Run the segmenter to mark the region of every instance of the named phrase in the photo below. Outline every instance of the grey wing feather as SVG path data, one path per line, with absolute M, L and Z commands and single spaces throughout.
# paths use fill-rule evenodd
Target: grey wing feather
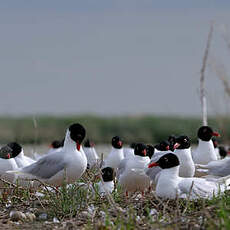
M 49 179 L 60 171 L 64 169 L 66 165 L 65 161 L 63 159 L 62 155 L 58 154 L 59 155 L 53 154 L 52 155 L 44 157 L 40 159 L 36 162 L 22 169 L 22 172 L 35 176 L 42 179 Z
M 128 158 L 127 160 L 126 158 L 122 160 L 119 165 L 117 172 L 117 179 L 119 180 L 120 177 L 125 170 L 126 164 L 128 160 Z
M 161 170 L 161 168 L 159 167 L 153 167 L 155 168 L 150 168 L 145 171 L 146 175 L 149 176 L 152 181 L 155 181 L 156 176 Z

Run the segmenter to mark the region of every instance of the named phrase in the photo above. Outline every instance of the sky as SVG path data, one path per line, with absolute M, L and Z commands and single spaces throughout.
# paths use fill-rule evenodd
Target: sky
M 230 53 L 223 36 L 228 36 L 230 17 L 230 0 L 224 0 L 173 0 L 164 0 L 160 1 L 148 0 L 66 0 L 9 0 L 0 2 L 0 115 L 35 115 L 44 114 L 59 115 L 91 113 L 101 115 L 135 115 L 146 114 L 192 116 L 200 116 L 201 112 L 199 96 L 199 80 L 203 57 L 211 22 L 214 21 L 214 30 L 207 67 L 205 72 L 208 107 L 208 115 L 225 114 L 229 111 L 229 98 L 225 95 L 223 85 L 216 73 L 216 66 L 224 66 L 227 75 L 230 79 L 229 63 L 230 59 Z

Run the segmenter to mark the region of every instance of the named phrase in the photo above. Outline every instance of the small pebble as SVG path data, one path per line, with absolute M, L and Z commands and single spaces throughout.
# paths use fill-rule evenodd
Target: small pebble
M 155 209 L 151 209 L 149 213 L 151 216 L 159 214 L 158 213 L 156 209 Z
M 53 219 L 53 223 L 59 223 L 60 222 L 55 216 Z
M 91 216 L 91 214 L 90 213 L 86 211 L 82 211 L 81 214 L 83 217 L 90 218 Z
M 29 221 L 31 221 L 31 222 L 35 220 L 36 218 L 35 214 L 31 213 L 32 212 L 28 212 L 24 214 L 26 215 L 26 216 Z
M 22 212 L 18 211 L 14 211 L 14 210 L 10 212 L 10 220 L 13 221 L 17 222 L 17 221 L 21 220 L 22 221 L 26 220 L 26 215 Z
M 38 220 L 47 220 L 48 216 L 46 213 L 41 213 L 43 214 L 40 214 L 38 218 L 40 219 Z

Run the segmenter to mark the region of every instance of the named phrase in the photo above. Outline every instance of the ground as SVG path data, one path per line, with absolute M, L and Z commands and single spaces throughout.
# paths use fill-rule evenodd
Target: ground
M 173 229 L 224 229 L 229 228 L 230 224 L 229 216 L 230 210 L 230 205 L 229 192 L 220 196 L 215 197 L 211 200 L 202 200 L 192 201 L 180 199 L 164 201 L 155 196 L 154 188 L 143 196 L 138 192 L 126 197 L 122 189 L 118 186 L 112 195 L 101 197 L 98 193 L 95 184 L 95 179 L 94 172 L 87 172 L 81 180 L 68 188 L 64 185 L 58 189 L 39 188 L 39 194 L 37 190 L 25 188 L 7 183 L 4 184 L 4 188 L 0 200 L 1 204 L 0 219 L 0 229 L 97 229 Z M 26 219 L 21 219 L 13 222 L 10 213 L 16 210 L 25 213 L 31 212 L 37 217 L 32 220 Z

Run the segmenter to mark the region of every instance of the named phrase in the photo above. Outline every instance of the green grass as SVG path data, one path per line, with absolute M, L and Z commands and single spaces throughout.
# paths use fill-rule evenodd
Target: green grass
M 192 138 L 193 143 L 196 141 L 196 133 L 201 124 L 201 120 L 197 118 L 187 117 L 156 116 L 152 115 L 112 117 L 102 117 L 90 115 L 80 115 L 78 116 L 59 117 L 53 116 L 39 116 L 34 119 L 33 117 L 0 117 L 0 143 L 6 143 L 12 141 L 17 141 L 23 144 L 27 143 L 32 144 L 48 143 L 56 139 L 62 139 L 69 124 L 76 122 L 82 123 L 86 128 L 88 137 L 92 139 L 96 143 L 110 143 L 113 136 L 118 135 L 122 137 L 125 143 L 137 142 L 156 143 L 166 138 L 171 134 L 179 135 L 180 134 L 185 134 Z M 225 141 L 230 139 L 230 129 L 228 129 L 230 122 L 230 118 L 214 117 L 209 119 L 209 123 L 214 129 L 219 131 L 222 135 L 222 140 Z

